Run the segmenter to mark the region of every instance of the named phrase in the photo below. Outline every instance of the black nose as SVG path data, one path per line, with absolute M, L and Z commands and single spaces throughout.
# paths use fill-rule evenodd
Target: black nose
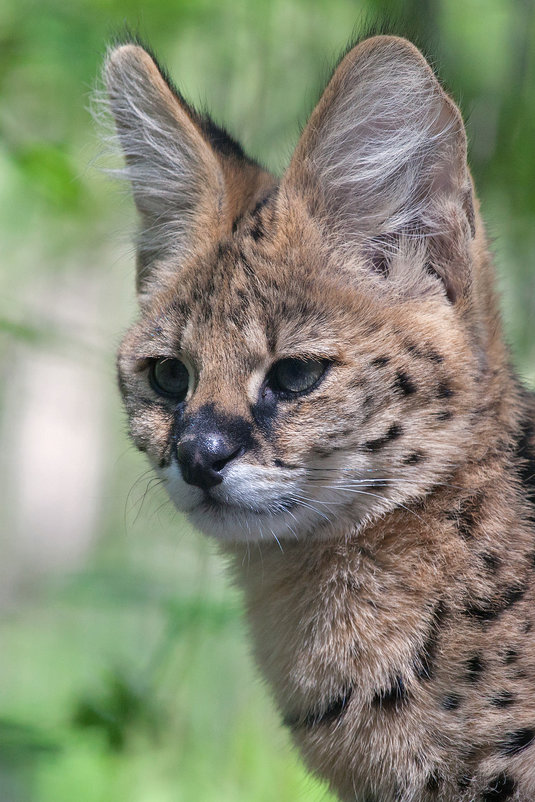
M 184 480 L 188 483 L 206 490 L 222 482 L 223 478 L 221 471 L 229 462 L 243 454 L 246 448 L 229 443 L 219 432 L 204 432 L 202 435 L 187 437 L 177 445 L 177 458 Z

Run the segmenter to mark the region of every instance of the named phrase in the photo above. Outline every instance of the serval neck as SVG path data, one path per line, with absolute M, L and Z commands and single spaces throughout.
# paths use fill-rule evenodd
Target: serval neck
M 295 725 L 341 712 L 350 695 L 369 705 L 375 699 L 409 693 L 412 685 L 430 679 L 442 631 L 454 617 L 481 622 L 496 618 L 522 595 L 523 555 L 532 535 L 523 528 L 514 473 L 514 450 L 502 440 L 499 447 L 474 461 L 423 500 L 393 512 L 359 532 L 326 541 L 311 539 L 279 545 L 263 543 L 259 547 L 225 546 L 238 585 L 243 589 L 256 658 L 274 689 L 276 698 L 286 722 Z M 499 482 L 508 498 L 509 520 L 496 519 L 492 502 L 493 490 Z M 501 578 L 496 579 L 497 566 L 501 566 Z

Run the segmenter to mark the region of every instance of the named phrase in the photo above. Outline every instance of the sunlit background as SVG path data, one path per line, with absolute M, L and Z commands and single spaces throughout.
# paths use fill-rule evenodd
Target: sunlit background
M 502 306 L 515 364 L 527 382 L 535 382 L 535 17 L 531 0 L 415 0 L 401 4 L 369 0 L 146 0 L 4 0 L 0 5 L 0 423 L 2 439 L 0 454 L 0 802 L 313 802 L 330 799 L 324 787 L 305 775 L 250 660 L 239 598 L 225 580 L 222 559 L 171 508 L 141 458 L 129 445 L 115 384 L 114 351 L 124 328 L 135 313 L 132 248 L 133 208 L 127 193 L 109 183 L 93 165 L 100 149 L 88 106 L 107 40 L 126 23 L 150 42 L 188 99 L 205 107 L 269 167 L 280 172 L 336 56 L 367 18 L 397 18 L 431 49 L 443 79 L 461 105 L 469 126 L 471 164 L 493 242 L 503 294 Z

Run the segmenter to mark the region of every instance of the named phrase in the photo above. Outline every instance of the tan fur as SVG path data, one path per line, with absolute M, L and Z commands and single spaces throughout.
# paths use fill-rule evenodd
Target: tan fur
M 168 484 L 170 495 L 201 529 L 218 537 L 244 595 L 256 659 L 306 761 L 346 802 L 529 801 L 535 798 L 535 509 L 535 400 L 514 380 L 503 340 L 494 286 L 494 273 L 466 162 L 466 140 L 459 111 L 437 82 L 421 54 L 405 40 L 378 36 L 355 47 L 340 64 L 304 131 L 289 168 L 279 184 L 185 104 L 141 46 L 130 44 L 111 51 L 106 67 L 110 97 L 142 221 L 150 229 L 140 264 L 141 318 L 127 334 L 119 352 L 119 375 L 133 438 Z M 317 386 L 301 395 L 283 397 L 268 381 L 279 361 L 297 357 L 329 365 Z M 156 360 L 181 359 L 190 376 L 186 399 L 173 402 L 148 380 Z M 208 435 L 231 455 L 210 467 L 214 487 L 184 477 L 183 447 L 211 449 Z M 169 151 L 169 167 L 148 188 L 144 182 Z M 165 223 L 165 231 L 154 227 L 154 215 Z

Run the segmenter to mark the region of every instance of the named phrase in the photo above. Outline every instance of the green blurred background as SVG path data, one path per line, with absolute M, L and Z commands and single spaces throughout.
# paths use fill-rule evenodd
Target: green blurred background
M 325 787 L 305 775 L 250 660 L 239 599 L 224 579 L 224 566 L 211 545 L 194 534 L 169 505 L 141 458 L 128 443 L 114 379 L 114 349 L 134 310 L 132 247 L 133 209 L 127 193 L 110 184 L 93 165 L 100 149 L 88 106 L 107 40 L 126 23 L 150 42 L 189 100 L 209 108 L 256 157 L 280 172 L 335 57 L 366 19 L 397 19 L 434 53 L 444 81 L 460 102 L 468 122 L 472 166 L 497 258 L 507 332 L 517 367 L 528 383 L 535 381 L 535 226 L 535 15 L 531 0 L 430 0 L 401 3 L 372 0 L 160 0 L 156 4 L 134 0 L 4 0 L 0 5 L 0 223 L 1 242 L 0 345 L 0 484 L 4 500 L 0 508 L 0 802 L 285 802 L 329 800 Z

